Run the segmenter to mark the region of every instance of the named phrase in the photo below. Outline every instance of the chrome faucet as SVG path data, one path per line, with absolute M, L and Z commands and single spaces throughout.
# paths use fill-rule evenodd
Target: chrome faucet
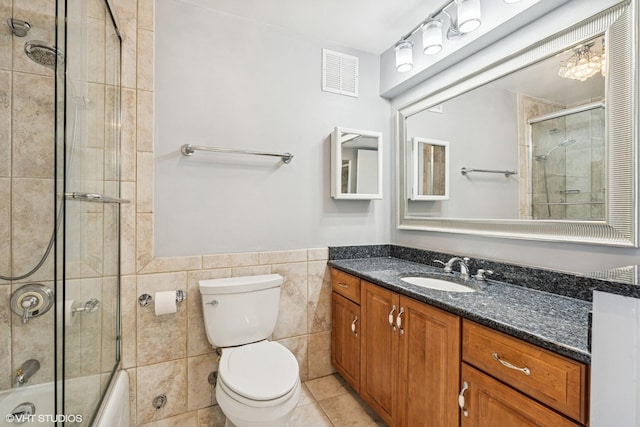
M 438 262 L 444 266 L 444 273 L 453 273 L 453 267 L 457 261 L 460 265 L 460 275 L 461 279 L 465 280 L 469 280 L 469 268 L 467 262 L 471 259 L 467 257 L 462 258 L 460 257 L 452 257 L 449 261 L 445 263 L 438 260 L 434 260 L 434 262 Z
M 38 360 L 30 359 L 25 362 L 22 365 L 17 371 L 16 373 L 15 384 L 17 388 L 27 383 L 30 378 L 40 369 L 40 364 Z

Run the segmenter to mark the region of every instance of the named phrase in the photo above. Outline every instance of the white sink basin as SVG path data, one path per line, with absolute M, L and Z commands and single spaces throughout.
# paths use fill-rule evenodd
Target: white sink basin
M 414 285 L 425 288 L 444 291 L 453 292 L 475 292 L 476 290 L 470 287 L 449 281 L 426 277 L 402 277 L 401 280 Z

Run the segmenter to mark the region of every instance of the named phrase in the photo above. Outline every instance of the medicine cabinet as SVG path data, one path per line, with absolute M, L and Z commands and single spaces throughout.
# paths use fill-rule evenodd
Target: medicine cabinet
M 381 132 L 336 127 L 331 135 L 331 196 L 336 199 L 356 199 L 363 200 L 382 199 L 382 148 L 383 140 Z

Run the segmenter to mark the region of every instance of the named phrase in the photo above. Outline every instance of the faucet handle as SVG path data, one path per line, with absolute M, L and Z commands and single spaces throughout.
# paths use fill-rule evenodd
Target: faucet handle
M 495 273 L 491 270 L 478 269 L 477 273 L 474 277 L 476 280 L 481 281 L 486 281 L 486 275 L 492 275 Z
M 31 309 L 37 305 L 38 305 L 38 299 L 34 296 L 28 296 L 24 298 L 23 298 L 21 302 L 21 306 L 23 310 L 22 319 L 22 324 L 26 324 L 31 316 L 30 317 L 30 313 Z
M 450 263 L 446 263 L 440 260 L 433 260 L 433 262 L 442 264 L 445 273 L 451 273 L 452 269 L 451 265 L 448 264 Z

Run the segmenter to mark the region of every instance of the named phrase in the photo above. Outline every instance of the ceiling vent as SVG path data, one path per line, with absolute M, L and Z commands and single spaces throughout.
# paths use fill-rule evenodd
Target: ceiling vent
M 323 57 L 322 66 L 322 90 L 325 91 L 354 97 L 358 97 L 359 62 L 359 58 L 357 57 L 334 51 L 323 49 L 322 52 Z

